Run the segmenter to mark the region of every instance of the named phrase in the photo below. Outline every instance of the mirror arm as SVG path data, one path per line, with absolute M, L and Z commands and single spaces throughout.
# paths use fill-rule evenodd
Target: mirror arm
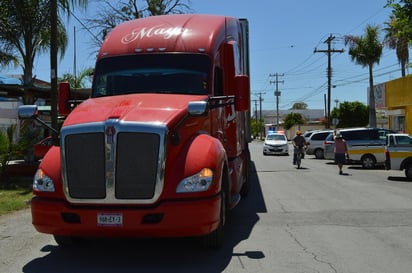
M 37 117 L 36 117 L 33 119 L 40 123 L 47 128 L 52 131 L 57 135 L 59 135 L 59 132 L 55 129 L 49 125 L 39 118 Z

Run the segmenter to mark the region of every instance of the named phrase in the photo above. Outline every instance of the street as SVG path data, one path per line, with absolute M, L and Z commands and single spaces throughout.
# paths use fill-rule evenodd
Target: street
M 79 273 L 100 272 L 180 272 L 226 272 L 231 273 L 246 272 L 313 273 L 401 273 L 410 272 L 412 267 L 412 182 L 406 179 L 403 172 L 394 170 L 388 171 L 383 169 L 365 170 L 356 165 L 344 166 L 344 175 L 339 175 L 337 166 L 326 160 L 319 160 L 307 155 L 302 162 L 302 170 L 292 165 L 292 153 L 288 156 L 262 156 L 262 142 L 255 141 L 250 144 L 252 159 L 252 188 L 248 198 L 242 200 L 229 216 L 224 247 L 218 250 L 202 249 L 194 239 L 94 240 L 74 249 L 63 249 L 58 247 L 51 236 L 37 233 L 31 225 L 30 209 L 0 217 L 0 272 L 5 273 L 25 272 L 30 273 L 74 272 Z

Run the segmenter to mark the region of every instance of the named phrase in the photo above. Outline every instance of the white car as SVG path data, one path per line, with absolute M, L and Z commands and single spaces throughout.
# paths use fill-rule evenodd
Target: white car
M 276 133 L 271 133 L 266 136 L 263 147 L 263 154 L 266 155 L 270 154 L 279 155 L 288 155 L 289 153 L 289 149 L 288 140 L 286 136 L 287 135 Z

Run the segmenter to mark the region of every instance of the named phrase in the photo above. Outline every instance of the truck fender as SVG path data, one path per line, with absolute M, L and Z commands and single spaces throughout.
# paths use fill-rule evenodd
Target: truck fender
M 61 175 L 61 168 L 60 147 L 58 146 L 52 146 L 46 154 L 40 163 L 39 167 L 44 173 L 46 175 L 52 179 L 55 189 L 54 193 L 49 192 L 47 193 L 36 193 L 37 196 L 47 195 L 47 197 L 53 197 L 54 195 L 59 198 L 61 198 L 63 194 L 62 180 Z
M 222 175 L 226 175 L 223 170 L 228 166 L 227 158 L 225 150 L 223 146 L 219 140 L 207 134 L 200 134 L 195 136 L 180 155 L 181 158 L 177 161 L 183 166 L 182 177 L 188 177 L 197 173 L 204 168 L 210 168 L 214 173 L 213 181 L 214 186 L 213 188 L 216 193 L 220 192 L 221 188 Z

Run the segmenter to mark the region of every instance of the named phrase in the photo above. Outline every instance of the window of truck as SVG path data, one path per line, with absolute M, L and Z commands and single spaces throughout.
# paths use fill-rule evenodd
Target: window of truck
M 209 78 L 210 60 L 207 55 L 197 54 L 176 54 L 144 54 L 121 56 L 109 57 L 100 59 L 96 64 L 92 93 L 92 97 L 97 97 L 141 93 L 160 93 L 183 94 L 209 94 Z

